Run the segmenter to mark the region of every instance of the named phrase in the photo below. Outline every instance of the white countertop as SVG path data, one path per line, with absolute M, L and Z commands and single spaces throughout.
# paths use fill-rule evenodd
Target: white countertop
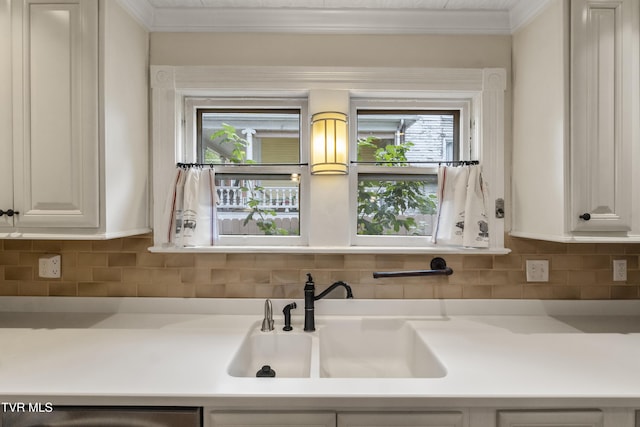
M 584 407 L 640 407 L 640 301 L 445 301 L 321 300 L 316 303 L 316 324 L 337 316 L 406 316 L 446 368 L 448 374 L 441 378 L 374 379 L 370 378 L 237 378 L 226 373 L 233 356 L 252 326 L 261 320 L 264 300 L 235 300 L 36 298 L 0 297 L 0 401 L 50 401 L 60 404 L 178 404 L 220 407 L 318 408 L 402 406 L 415 407 L 485 406 L 490 405 L 513 406 L 534 405 Z M 273 300 L 277 328 L 282 328 L 281 308 L 291 300 Z M 302 328 L 302 316 L 293 316 L 293 327 Z M 297 313 L 302 313 L 303 301 L 298 301 Z

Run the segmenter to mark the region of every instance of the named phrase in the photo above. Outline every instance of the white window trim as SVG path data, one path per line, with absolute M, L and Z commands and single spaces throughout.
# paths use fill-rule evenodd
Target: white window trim
M 182 142 L 185 136 L 183 111 L 185 98 L 196 96 L 227 97 L 306 97 L 313 93 L 315 99 L 323 99 L 322 92 L 345 91 L 350 98 L 411 98 L 416 94 L 433 99 L 463 99 L 472 101 L 473 139 L 479 148 L 478 159 L 483 165 L 485 180 L 489 183 L 490 203 L 504 197 L 504 94 L 506 87 L 506 71 L 500 68 L 470 69 L 371 67 L 274 67 L 265 66 L 247 67 L 224 66 L 151 66 L 153 163 L 154 229 L 161 220 L 171 177 L 169 173 L 182 158 Z M 346 217 L 334 222 L 340 225 L 328 238 L 311 217 L 306 220 L 310 223 L 309 246 L 255 246 L 247 240 L 246 245 L 181 249 L 160 247 L 159 237 L 155 237 L 153 251 L 180 252 L 234 252 L 391 253 L 457 252 L 464 253 L 506 253 L 504 246 L 504 220 L 491 215 L 489 221 L 492 232 L 489 249 L 474 249 L 434 247 L 353 246 L 353 239 L 344 239 L 344 232 L 351 236 L 351 221 Z M 332 200 L 326 198 L 330 190 L 309 194 L 310 215 L 326 215 Z M 327 177 L 309 176 L 311 190 L 328 182 L 348 187 L 353 176 L 343 180 Z M 317 235 L 323 235 L 322 244 L 313 244 Z M 309 114 L 316 112 L 310 107 Z M 316 101 L 313 108 L 319 108 Z M 327 220 L 319 222 L 326 225 Z

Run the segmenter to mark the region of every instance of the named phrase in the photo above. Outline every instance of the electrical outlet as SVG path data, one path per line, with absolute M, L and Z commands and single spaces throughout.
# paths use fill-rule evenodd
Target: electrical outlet
M 526 274 L 527 282 L 549 282 L 549 260 L 526 260 Z
M 621 259 L 623 260 L 613 260 L 613 281 L 627 281 L 627 260 Z
M 61 278 L 61 255 L 45 255 L 39 258 L 39 278 Z

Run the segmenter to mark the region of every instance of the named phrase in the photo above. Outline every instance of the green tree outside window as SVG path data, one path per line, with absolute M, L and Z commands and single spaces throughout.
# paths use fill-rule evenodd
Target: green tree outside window
M 420 181 L 404 180 L 393 181 L 389 180 L 362 180 L 358 183 L 357 226 L 359 235 L 380 235 L 396 233 L 402 229 L 406 230 L 409 234 L 416 234 L 417 225 L 415 219 L 406 213 L 412 212 L 418 212 L 422 214 L 435 214 L 437 206 L 437 196 L 433 194 L 425 195 L 423 185 Z M 373 142 L 377 140 L 376 136 L 358 139 L 358 155 L 362 149 L 374 149 L 374 160 L 380 162 L 381 166 L 396 167 L 405 167 L 409 166 L 406 154 L 415 145 L 411 142 L 406 142 L 399 144 L 379 147 Z

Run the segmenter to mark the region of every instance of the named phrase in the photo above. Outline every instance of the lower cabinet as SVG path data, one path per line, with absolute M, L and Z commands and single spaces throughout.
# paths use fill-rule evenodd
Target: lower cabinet
M 373 412 L 369 411 L 344 410 L 336 411 L 270 411 L 266 410 L 244 411 L 225 411 L 205 407 L 203 427 L 640 427 L 640 410 L 627 408 L 593 409 L 527 409 L 471 408 L 461 409 L 457 408 L 427 411 L 414 411 L 406 410 Z
M 454 412 L 432 413 L 416 412 L 396 412 L 392 413 L 337 413 L 337 423 L 338 427 L 368 427 L 372 426 L 381 427 L 398 427 L 402 426 L 421 427 L 463 427 L 464 418 L 462 413 Z
M 372 426 L 381 427 L 465 427 L 463 414 L 459 412 L 386 412 L 382 413 L 372 412 L 244 412 L 213 412 L 207 414 L 204 427 L 247 427 L 251 426 L 270 427 L 368 427 Z
M 497 427 L 598 427 L 604 427 L 604 416 L 603 412 L 597 410 L 569 411 L 560 410 L 556 411 L 499 411 Z
M 252 426 L 269 427 L 302 427 L 306 426 L 321 427 L 336 427 L 336 414 L 333 412 L 234 412 L 214 412 L 216 411 L 205 414 L 204 427 L 248 427 Z

